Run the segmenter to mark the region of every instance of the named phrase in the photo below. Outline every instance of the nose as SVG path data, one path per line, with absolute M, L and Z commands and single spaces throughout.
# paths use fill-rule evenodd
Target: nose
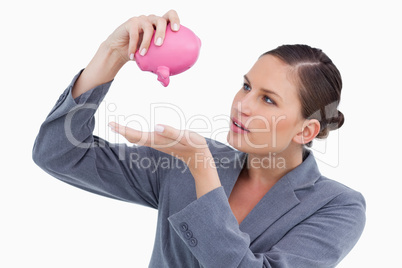
M 252 94 L 248 94 L 243 96 L 238 100 L 237 105 L 237 111 L 243 116 L 250 116 L 252 113 L 253 108 L 255 105 L 252 100 Z

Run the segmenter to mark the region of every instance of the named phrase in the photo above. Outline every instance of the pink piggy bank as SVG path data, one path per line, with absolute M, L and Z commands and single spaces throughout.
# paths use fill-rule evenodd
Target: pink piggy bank
M 201 45 L 200 39 L 189 29 L 180 24 L 179 31 L 175 32 L 171 30 L 170 24 L 168 24 L 163 44 L 159 47 L 154 44 L 154 35 L 152 38 L 151 43 L 145 56 L 141 56 L 138 50 L 134 55 L 136 63 L 142 71 L 149 71 L 158 75 L 158 79 L 164 87 L 168 86 L 170 80 L 169 77 L 183 72 L 193 66 L 198 58 Z

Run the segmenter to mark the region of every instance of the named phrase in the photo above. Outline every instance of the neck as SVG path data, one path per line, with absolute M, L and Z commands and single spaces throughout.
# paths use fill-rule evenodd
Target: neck
M 301 164 L 303 160 L 303 148 L 298 146 L 293 148 L 287 148 L 286 150 L 279 153 L 268 153 L 268 155 L 261 155 L 257 154 L 249 153 L 247 159 L 247 167 L 244 171 L 246 176 L 250 183 L 263 186 L 272 187 L 280 179 L 287 173 L 295 168 Z

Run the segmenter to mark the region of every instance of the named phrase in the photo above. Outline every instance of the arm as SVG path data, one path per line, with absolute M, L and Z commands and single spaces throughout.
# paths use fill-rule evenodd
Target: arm
M 205 138 L 197 133 L 189 130 L 179 130 L 167 125 L 159 125 L 155 127 L 155 132 L 143 132 L 111 122 L 109 125 L 114 131 L 124 136 L 130 142 L 147 146 L 176 157 L 184 162 L 188 167 L 193 177 L 195 182 L 197 198 L 198 198 L 221 186 L 220 181 L 214 160 Z
M 106 83 L 113 80 L 117 73 L 123 66 L 127 61 L 123 58 L 110 47 L 107 42 L 103 42 L 100 46 L 98 50 L 93 58 L 88 65 L 81 74 L 76 82 L 73 86 L 72 91 L 72 96 L 74 99 L 91 89 Z
M 176 12 L 170 11 L 162 18 L 156 16 L 132 18 L 118 28 L 99 48 L 96 54 L 85 70 L 79 73 L 60 97 L 41 127 L 33 148 L 33 161 L 51 175 L 65 182 L 85 190 L 117 199 L 157 208 L 159 184 L 155 168 L 145 169 L 132 164 L 130 157 L 134 155 L 138 158 L 145 158 L 153 159 L 158 156 L 156 152 L 147 147 L 128 147 L 124 145 L 111 144 L 93 135 L 95 112 L 108 91 L 114 77 L 120 68 L 129 60 L 129 56 L 137 49 L 138 40 L 141 39 L 140 48 L 147 48 L 154 30 L 152 25 L 157 24 L 157 35 L 165 32 L 167 20 L 178 20 Z
M 112 82 L 105 83 L 90 90 L 74 100 L 71 94 L 71 90 L 80 74 L 78 74 L 61 96 L 51 112 L 42 125 L 35 141 L 33 152 L 33 159 L 38 166 L 51 175 L 62 181 L 90 192 L 116 199 L 156 208 L 158 203 L 158 188 L 159 180 L 156 172 L 151 172 L 156 168 L 146 169 L 136 168 L 136 166 L 130 166 L 129 158 L 131 154 L 135 154 L 139 157 L 152 159 L 155 155 L 148 147 L 129 147 L 124 144 L 111 144 L 92 134 L 95 125 L 94 115 L 99 105 L 102 101 Z
M 237 222 L 231 210 L 223 187 L 219 187 L 203 196 L 190 204 L 182 210 L 168 218 L 171 225 L 203 267 L 236 267 L 253 268 L 257 267 L 288 268 L 296 267 L 300 268 L 333 267 L 342 260 L 355 244 L 360 236 L 365 222 L 365 205 L 363 197 L 359 193 L 352 191 L 347 191 L 334 197 L 330 202 L 291 229 L 272 247 L 264 252 L 254 252 L 250 249 L 252 245 L 248 234 L 241 231 Z M 186 237 L 186 233 L 182 228 L 192 230 L 193 242 Z

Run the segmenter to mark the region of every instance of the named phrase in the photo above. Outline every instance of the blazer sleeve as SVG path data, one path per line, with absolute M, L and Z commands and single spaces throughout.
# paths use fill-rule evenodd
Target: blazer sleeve
M 159 182 L 158 173 L 152 160 L 155 159 L 154 150 L 146 146 L 130 147 L 124 144 L 111 144 L 93 134 L 95 122 L 94 114 L 111 86 L 113 80 L 94 88 L 75 99 L 71 96 L 71 91 L 82 70 L 74 78 L 71 83 L 62 94 L 40 128 L 34 144 L 32 155 L 35 163 L 49 174 L 64 182 L 87 191 L 108 197 L 154 208 L 158 207 Z M 145 158 L 149 159 L 147 168 L 143 168 L 134 161 Z
M 357 192 L 347 192 L 336 197 L 331 202 L 311 216 L 291 229 L 279 242 L 266 252 L 251 252 L 250 247 L 250 240 L 248 234 L 241 231 L 238 223 L 232 212 L 224 190 L 222 186 L 211 191 L 190 204 L 182 210 L 172 215 L 168 219 L 172 227 L 185 243 L 203 267 L 233 267 L 252 268 L 257 267 L 294 268 L 335 267 L 353 247 L 361 235 L 365 222 L 365 203 L 361 194 Z

